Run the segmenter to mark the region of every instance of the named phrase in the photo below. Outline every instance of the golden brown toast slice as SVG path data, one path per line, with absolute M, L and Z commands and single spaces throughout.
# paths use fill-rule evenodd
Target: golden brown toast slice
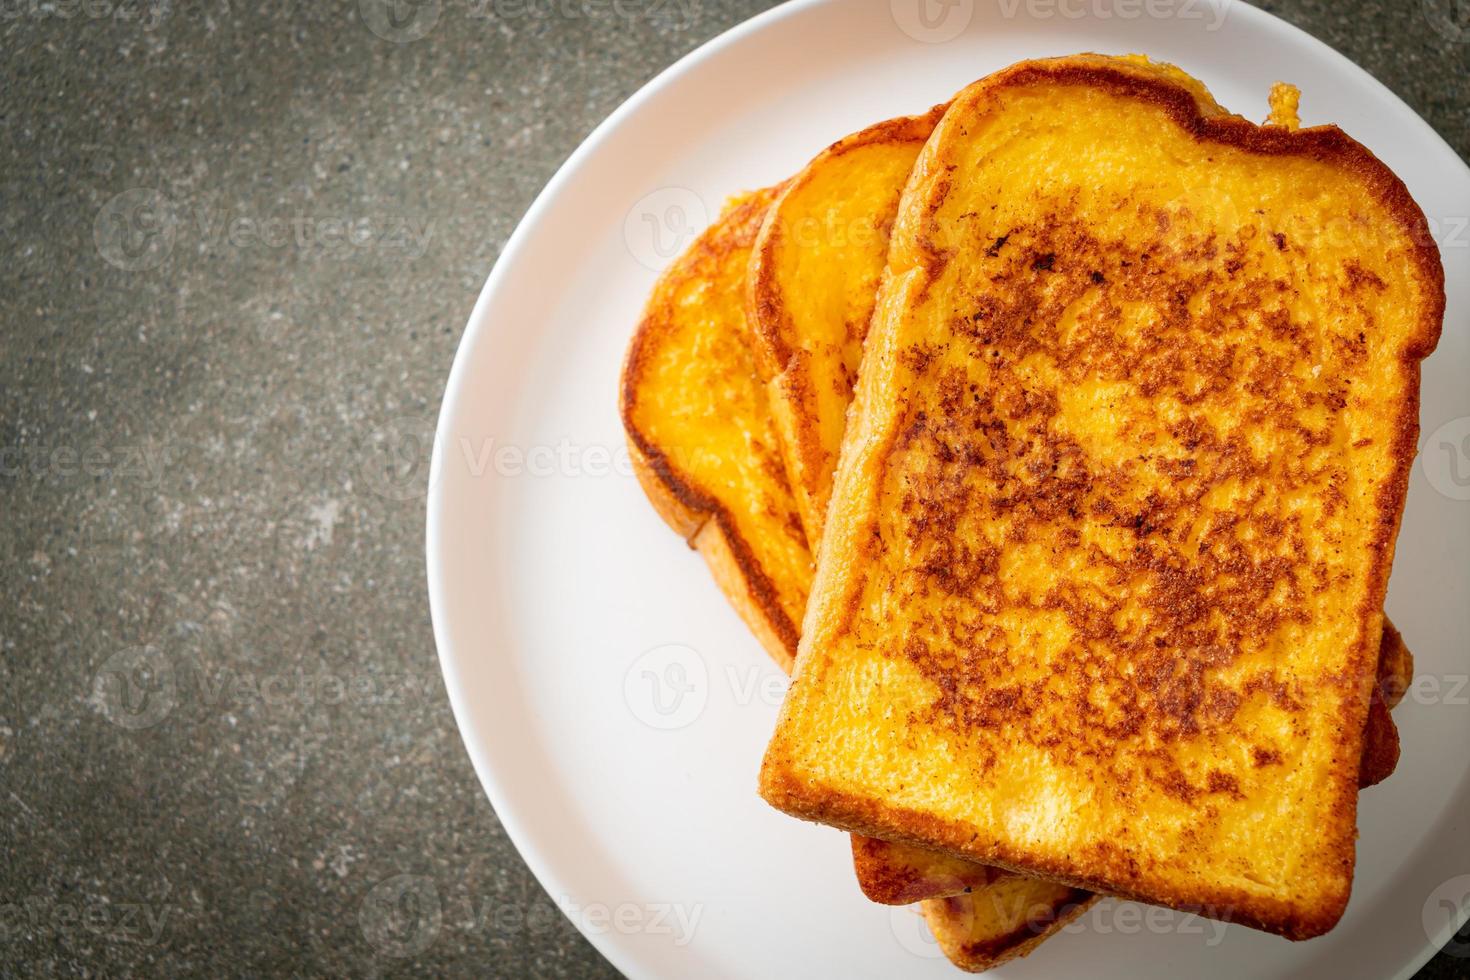
M 1381 629 L 1381 607 L 1416 429 L 1418 361 L 1434 347 L 1443 307 L 1442 273 L 1422 216 L 1397 177 L 1333 126 L 1290 132 L 1212 113 L 1193 87 L 1149 66 L 1081 57 L 1016 66 L 962 92 L 925 148 L 904 196 L 839 465 L 794 681 L 762 771 L 762 794 L 788 813 L 1159 904 L 1232 910 L 1234 919 L 1299 939 L 1325 931 L 1340 917 L 1351 882 L 1357 780 Z
M 628 350 L 621 379 L 620 406 L 635 473 L 658 514 L 703 555 L 717 583 L 774 660 L 790 672 L 813 565 L 785 473 L 764 392 L 758 380 L 744 321 L 746 270 L 756 233 L 778 188 L 770 188 L 738 198 L 659 278 Z
M 880 122 L 831 145 L 788 182 L 769 210 L 751 255 L 749 318 L 758 367 L 766 381 L 791 483 L 810 543 L 818 541 L 851 392 L 900 195 L 913 163 L 947 106 L 940 106 L 925 115 Z M 856 835 L 853 840 L 854 864 L 861 887 L 870 899 L 887 905 L 962 894 L 989 881 L 995 870 L 955 857 Z M 1386 712 L 1376 711 L 1364 763 L 1364 785 L 1372 785 L 1389 775 L 1397 758 L 1397 732 Z M 1278 106 L 1289 86 L 1279 85 L 1272 91 L 1273 121 L 1295 129 L 1296 119 Z M 1208 93 L 1199 87 L 1198 97 L 1208 101 Z

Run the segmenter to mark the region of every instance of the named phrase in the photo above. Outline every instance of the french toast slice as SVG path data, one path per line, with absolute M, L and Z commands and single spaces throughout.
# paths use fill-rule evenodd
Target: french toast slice
M 620 387 L 620 409 L 635 474 L 658 514 L 702 554 L 716 582 L 772 658 L 789 674 L 812 573 L 812 560 L 784 469 L 765 394 L 759 382 L 744 322 L 747 265 L 757 230 L 780 188 L 769 188 L 737 198 L 658 279 L 625 357 Z
M 788 182 L 769 209 L 751 254 L 749 318 L 758 368 L 767 385 L 787 468 L 809 542 L 818 542 L 851 393 L 901 192 L 915 160 L 947 105 L 940 105 L 924 115 L 884 121 L 833 143 Z M 957 857 L 872 838 L 853 836 L 854 867 L 862 890 L 871 900 L 888 905 L 963 894 L 990 881 L 995 870 Z M 1374 710 L 1363 762 L 1363 786 L 1375 784 L 1390 774 L 1397 759 L 1397 731 L 1386 711 Z M 1282 109 L 1288 86 L 1278 84 L 1272 91 L 1273 123 L 1296 129 L 1296 116 Z M 1221 113 L 1206 90 L 1197 86 L 1197 97 Z M 1178 78 L 1194 81 L 1170 66 L 1158 66 Z M 1393 627 L 1385 619 L 1385 639 Z
M 1356 798 L 1386 581 L 1416 428 L 1418 360 L 1432 351 L 1443 310 L 1442 274 L 1421 215 L 1396 177 L 1337 129 L 1264 128 L 1222 113 L 1174 70 L 1081 56 L 1013 67 L 962 92 L 924 151 L 904 198 L 829 511 L 797 674 L 762 770 L 762 793 L 779 808 L 801 816 L 1160 904 L 1208 908 L 1297 939 L 1327 930 L 1339 917 L 1350 887 Z M 1293 821 L 1323 829 L 1312 841 L 1293 840 Z

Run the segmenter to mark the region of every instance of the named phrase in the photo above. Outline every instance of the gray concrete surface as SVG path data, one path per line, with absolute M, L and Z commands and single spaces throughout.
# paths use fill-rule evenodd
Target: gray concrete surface
M 387 438 L 405 418 L 432 420 L 466 314 L 509 232 L 549 175 L 596 123 L 661 67 L 765 4 L 682 0 L 622 4 L 441 0 L 389 12 L 376 1 L 307 4 L 104 0 L 0 0 L 0 559 L 0 975 L 616 975 L 551 905 L 500 830 L 461 748 L 436 667 L 424 587 L 422 499 Z M 1470 9 L 1454 0 L 1399 3 L 1278 0 L 1265 6 L 1347 53 L 1415 106 L 1463 155 L 1470 154 Z M 1440 956 L 1423 977 L 1467 976 L 1470 958 Z

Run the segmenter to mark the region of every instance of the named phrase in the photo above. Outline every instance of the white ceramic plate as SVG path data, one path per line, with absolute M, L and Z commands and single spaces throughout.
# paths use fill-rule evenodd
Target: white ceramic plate
M 1442 343 L 1424 372 L 1422 457 L 1415 470 L 1388 604 L 1429 679 L 1397 712 L 1405 750 L 1397 774 L 1362 798 L 1356 889 L 1345 919 L 1329 936 L 1303 944 L 1110 902 L 1030 958 L 1003 968 L 1004 977 L 1408 977 L 1462 921 L 1470 888 L 1470 697 L 1465 639 L 1470 629 L 1470 354 L 1470 172 L 1432 130 L 1375 80 L 1309 36 L 1245 4 L 1184 0 L 920 0 L 813 2 L 786 5 L 716 39 L 659 76 L 601 125 L 552 180 L 513 236 L 476 305 L 453 368 L 439 421 L 428 514 L 428 572 L 435 632 L 449 694 L 470 756 L 501 821 L 548 892 L 619 969 L 635 977 L 953 977 L 912 911 L 870 905 L 855 888 L 845 835 L 780 816 L 755 796 L 755 772 L 785 684 L 707 576 L 703 565 L 655 516 L 630 474 L 615 404 L 623 350 L 655 273 L 733 193 L 788 177 L 825 144 L 876 120 L 927 108 L 981 75 L 1023 58 L 1085 51 L 1150 53 L 1200 76 L 1228 108 L 1263 119 L 1269 84 L 1283 78 L 1302 86 L 1304 123 L 1335 120 L 1399 172 L 1434 223 L 1447 267 L 1449 309 Z

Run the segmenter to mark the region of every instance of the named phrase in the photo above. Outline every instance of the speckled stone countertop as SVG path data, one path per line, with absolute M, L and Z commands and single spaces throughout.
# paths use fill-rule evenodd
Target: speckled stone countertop
M 394 464 L 380 435 L 392 419 L 432 419 L 467 313 L 515 222 L 559 163 L 621 101 L 678 56 L 765 6 L 760 0 L 553 4 L 468 0 L 294 4 L 120 0 L 5 0 L 0 10 L 0 546 L 0 975 L 616 975 L 544 895 L 503 834 L 462 750 L 437 669 L 424 589 L 422 494 L 383 477 Z M 1470 154 L 1470 7 L 1455 1 L 1279 0 L 1266 7 L 1348 54 L 1417 109 L 1463 155 Z M 432 935 L 402 935 L 372 909 L 376 889 L 405 875 L 432 881 L 443 915 Z M 1422 976 L 1466 976 L 1470 959 L 1441 955 Z

